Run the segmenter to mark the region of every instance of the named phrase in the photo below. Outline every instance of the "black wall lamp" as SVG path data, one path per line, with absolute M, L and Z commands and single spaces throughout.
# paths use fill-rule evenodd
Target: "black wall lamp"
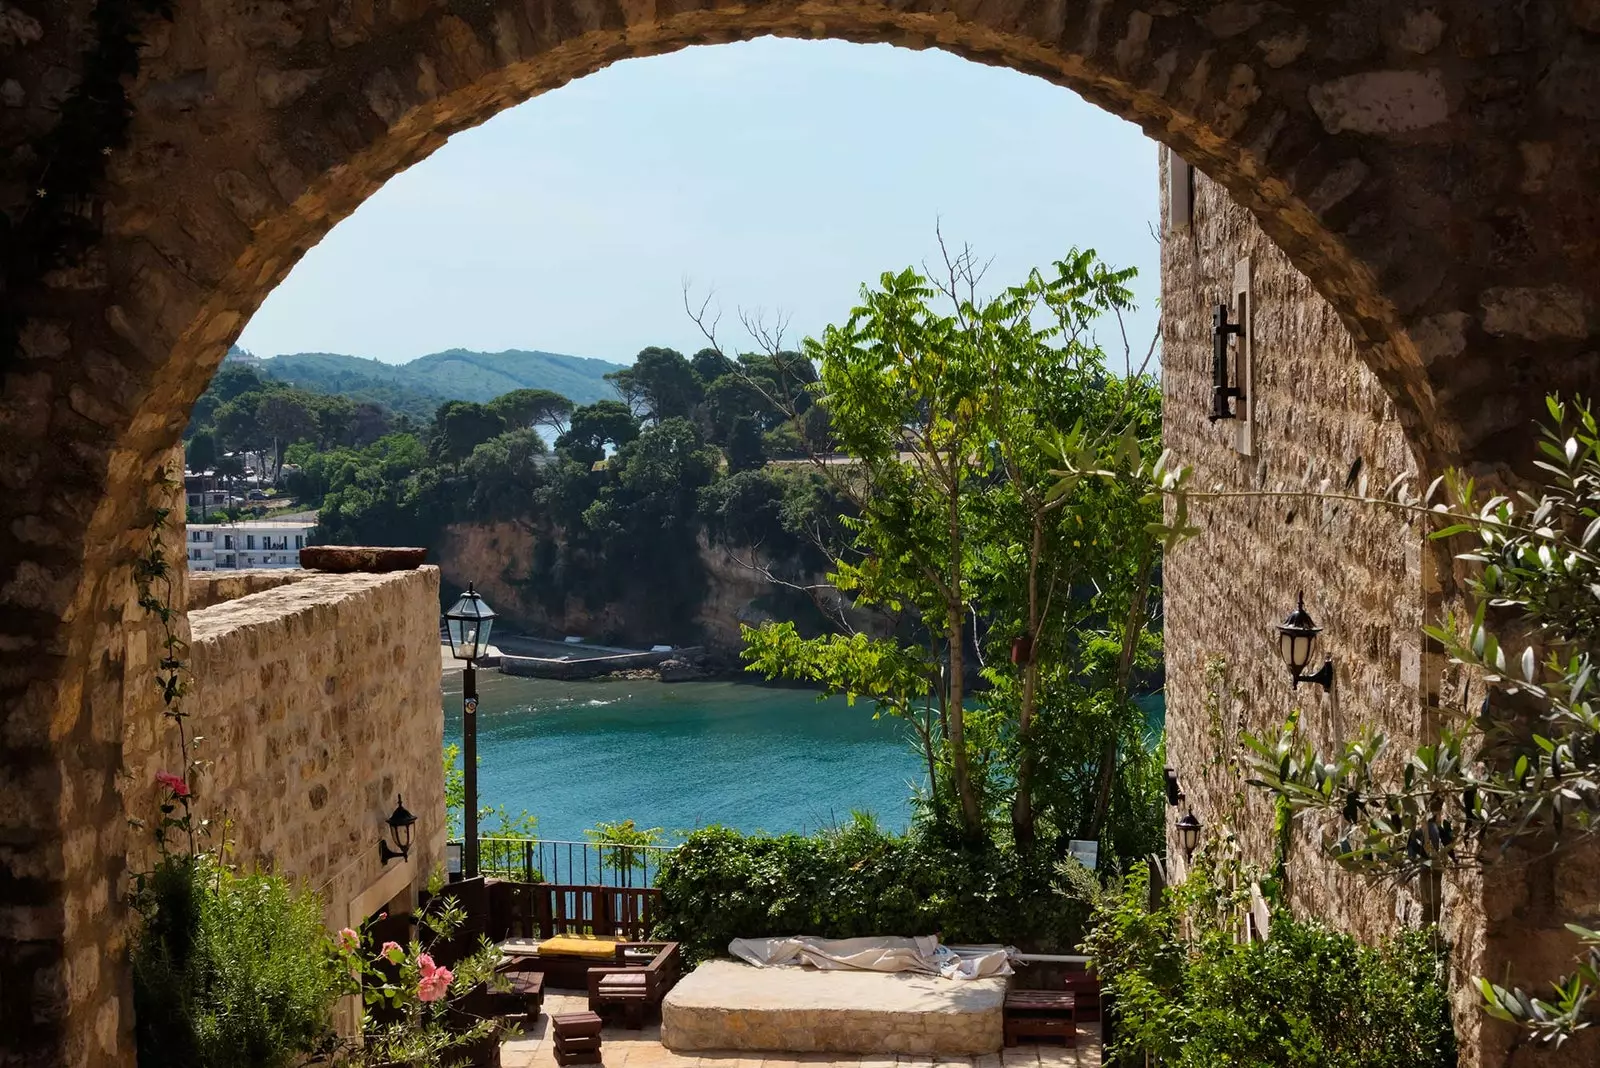
M 1213 387 L 1212 408 L 1207 420 L 1214 422 L 1220 419 L 1234 419 L 1238 417 L 1230 402 L 1235 399 L 1242 401 L 1246 399 L 1240 387 L 1229 384 L 1228 361 L 1228 335 L 1244 336 L 1244 328 L 1241 323 L 1228 323 L 1228 304 L 1219 303 L 1213 307 Z
M 1279 654 L 1288 667 L 1296 687 L 1302 682 L 1321 684 L 1326 691 L 1331 689 L 1334 677 L 1332 660 L 1325 657 L 1321 668 L 1313 674 L 1307 675 L 1305 671 L 1312 661 L 1321 629 L 1305 609 L 1303 592 L 1298 595 L 1297 608 L 1278 626 L 1279 638 Z
M 414 825 L 417 821 L 417 817 L 404 808 L 401 797 L 397 795 L 397 807 L 386 821 L 390 836 L 394 843 L 394 849 L 390 846 L 389 841 L 380 838 L 380 860 L 385 865 L 392 860 L 407 860 L 412 842 Z
M 1203 828 L 1200 820 L 1195 816 L 1191 810 L 1177 821 L 1176 826 L 1180 847 L 1185 851 L 1186 861 L 1192 860 L 1193 852 L 1198 848 Z
M 1164 779 L 1166 799 L 1169 807 L 1177 807 L 1183 795 L 1180 789 L 1178 776 L 1174 768 L 1164 767 Z

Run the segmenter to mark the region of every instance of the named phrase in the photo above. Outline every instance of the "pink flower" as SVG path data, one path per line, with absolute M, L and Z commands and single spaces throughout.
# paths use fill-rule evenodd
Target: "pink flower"
M 425 979 L 435 972 L 436 966 L 432 956 L 426 953 L 420 953 L 417 958 L 417 963 L 421 974 Z
M 431 1002 L 439 1000 L 444 997 L 453 978 L 453 973 L 447 968 L 439 967 L 426 972 L 419 983 L 418 994 L 419 999 L 424 1002 Z
M 359 945 L 359 935 L 352 929 L 347 927 L 337 932 L 336 941 L 340 948 L 346 950 L 355 950 Z
M 190 789 L 186 781 L 180 776 L 167 772 L 158 772 L 155 777 L 157 782 L 165 786 L 178 798 L 184 798 L 190 796 Z
M 380 949 L 380 956 L 394 964 L 400 964 L 404 957 L 404 951 L 400 945 L 393 941 L 386 941 Z

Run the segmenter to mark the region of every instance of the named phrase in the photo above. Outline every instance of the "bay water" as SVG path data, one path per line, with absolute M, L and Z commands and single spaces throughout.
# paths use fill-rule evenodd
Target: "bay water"
M 482 803 L 535 814 L 540 838 L 579 841 L 596 822 L 632 819 L 638 827 L 663 827 L 674 841 L 679 833 L 717 823 L 748 832 L 808 832 L 848 821 L 852 810 L 870 811 L 886 829 L 905 830 L 910 820 L 912 788 L 925 784 L 926 772 L 906 723 L 887 717 L 874 721 L 872 703 L 818 698 L 814 691 L 731 681 L 710 681 L 664 684 L 654 680 L 566 681 L 523 678 L 479 671 L 479 790 Z M 460 743 L 462 673 L 450 672 L 444 678 L 445 741 Z

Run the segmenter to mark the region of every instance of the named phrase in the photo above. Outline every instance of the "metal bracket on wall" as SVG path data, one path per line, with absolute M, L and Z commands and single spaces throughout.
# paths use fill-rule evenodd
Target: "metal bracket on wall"
M 1238 323 L 1242 328 L 1236 350 L 1235 382 L 1239 391 L 1232 428 L 1234 436 L 1233 447 L 1240 454 L 1251 457 L 1254 453 L 1254 411 L 1256 400 L 1256 390 L 1253 379 L 1254 304 L 1252 290 L 1252 263 L 1248 256 L 1236 262 L 1232 287 L 1233 301 Z

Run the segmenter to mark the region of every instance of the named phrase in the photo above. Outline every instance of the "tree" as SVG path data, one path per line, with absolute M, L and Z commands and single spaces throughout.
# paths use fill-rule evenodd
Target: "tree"
M 295 442 L 316 436 L 318 429 L 317 415 L 308 401 L 309 395 L 296 390 L 281 390 L 263 394 L 257 406 L 256 417 L 258 429 L 264 441 L 270 442 L 270 450 L 265 459 L 271 463 L 269 478 L 276 483 L 282 462 L 283 450 Z
M 569 399 L 555 391 L 544 389 L 519 389 L 500 396 L 489 402 L 489 409 L 503 418 L 508 428 L 541 427 L 549 430 L 552 442 L 564 431 L 575 406 Z
M 1048 278 L 1039 272 L 991 300 L 978 300 L 970 255 L 950 262 L 950 282 L 935 286 L 912 271 L 885 275 L 843 326 L 829 326 L 799 360 L 776 353 L 769 366 L 799 384 L 813 364 L 821 369 L 814 391 L 831 414 L 831 433 L 850 463 L 820 465 L 858 509 L 845 545 L 833 548 L 834 582 L 859 603 L 906 615 L 920 643 L 852 634 L 802 641 L 790 626 L 746 629 L 747 657 L 757 671 L 820 682 L 826 689 L 872 697 L 882 708 L 911 720 L 923 741 L 936 812 L 947 795 L 966 839 L 985 836 L 985 816 L 1010 788 L 1013 829 L 1020 845 L 1033 840 L 1038 710 L 1050 708 L 1057 738 L 1092 739 L 1092 746 L 1055 746 L 1051 783 L 1073 785 L 1075 804 L 1054 806 L 1098 838 L 1109 805 L 1098 798 L 1122 743 L 1141 744 L 1129 685 L 1145 641 L 1156 546 L 1144 528 L 1161 514 L 1140 492 L 1118 498 L 1099 481 L 1063 473 L 1075 465 L 1096 469 L 1138 467 L 1141 449 L 1155 442 L 1159 387 L 1140 373 L 1114 384 L 1087 332 L 1096 315 L 1128 307 L 1127 271 L 1114 271 L 1076 249 Z M 968 689 L 968 660 L 977 653 L 993 689 L 978 699 Z M 1110 506 L 1116 521 L 1101 519 L 1094 552 L 1081 525 Z M 1053 653 L 1053 669 L 1042 672 L 1036 649 Z M 932 310 L 936 299 L 950 304 L 948 315 Z M 1079 829 L 1057 825 L 1062 840 Z
M 188 440 L 185 446 L 185 461 L 188 468 L 196 472 L 204 472 L 212 469 L 216 463 L 217 455 L 215 440 L 210 431 L 200 431 Z
M 651 346 L 639 353 L 633 366 L 607 375 L 631 410 L 641 417 L 658 423 L 673 418 L 691 417 L 702 396 L 702 383 L 688 360 L 675 350 Z
M 766 461 L 760 429 L 752 416 L 744 415 L 735 419 L 729 438 L 726 453 L 729 472 L 734 473 L 760 468 Z
M 462 467 L 472 493 L 470 507 L 473 515 L 515 518 L 531 514 L 534 495 L 541 483 L 539 460 L 548 453 L 543 441 L 532 428 L 523 427 L 502 434 L 478 446 Z
M 690 360 L 691 366 L 703 385 L 707 386 L 734 370 L 734 364 L 718 348 L 709 347 L 699 350 Z
M 464 401 L 450 401 L 441 405 L 436 413 L 430 453 L 436 459 L 456 464 L 466 459 L 480 445 L 504 431 L 505 421 L 486 405 Z
M 592 405 L 578 407 L 573 411 L 569 429 L 556 440 L 556 448 L 581 463 L 592 464 L 603 458 L 607 447 L 619 448 L 637 438 L 640 432 L 639 421 L 627 405 L 620 401 L 602 400 Z

